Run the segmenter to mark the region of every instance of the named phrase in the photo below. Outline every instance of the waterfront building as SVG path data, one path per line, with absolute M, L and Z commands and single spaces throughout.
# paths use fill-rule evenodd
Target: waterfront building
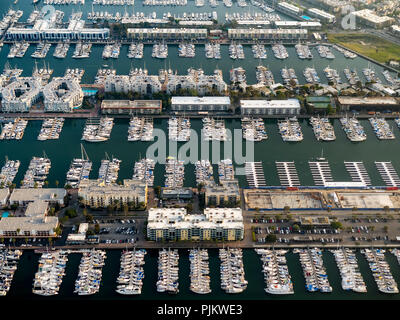
M 400 25 L 392 25 L 391 28 L 391 32 L 396 35 L 399 36 L 400 36 Z
M 248 29 L 228 29 L 228 38 L 234 40 L 255 40 L 253 39 L 262 40 L 294 40 L 307 39 L 308 34 L 307 30 L 303 29 L 256 29 L 250 28 Z
M 162 100 L 136 100 L 132 101 L 128 100 L 103 100 L 101 106 L 101 114 L 113 115 L 124 114 L 122 115 L 139 114 L 160 114 L 162 110 Z
M 379 16 L 373 11 L 369 9 L 365 9 L 357 11 L 350 13 L 356 18 L 356 22 L 375 28 L 382 28 L 387 27 L 394 23 L 396 19 L 386 16 Z
M 105 92 L 121 92 L 128 93 L 129 91 L 138 93 L 143 94 L 150 94 L 162 91 L 161 90 L 161 83 L 157 75 L 148 75 L 146 70 L 139 70 L 139 71 L 132 73 L 129 75 L 112 75 L 114 74 L 107 75 L 103 81 Z
M 37 237 L 53 237 L 57 235 L 55 231 L 58 226 L 58 217 L 52 216 L 47 216 L 49 204 L 46 200 L 37 200 L 29 203 L 28 204 L 25 211 L 25 216 L 11 217 L 3 217 L 0 221 L 0 236 L 5 237 L 22 237 L 26 238 Z
M 171 99 L 171 110 L 177 112 L 229 112 L 231 105 L 229 97 L 225 96 L 220 97 L 220 96 L 193 97 L 184 96 L 173 96 Z
M 300 104 L 299 100 L 295 99 L 289 99 L 285 100 L 240 100 L 241 115 L 298 115 L 300 112 Z
M 198 69 L 190 68 L 187 75 L 178 75 L 173 73 L 172 70 L 164 70 L 160 71 L 160 81 L 163 81 L 163 88 L 166 92 L 170 94 L 175 92 L 181 89 L 192 89 L 196 90 L 199 95 L 203 95 L 209 93 L 213 91 L 217 91 L 221 93 L 227 91 L 228 87 L 223 79 L 222 70 L 214 70 L 214 73 L 210 75 L 206 75 L 202 69 Z
M 315 8 L 311 8 L 306 12 L 311 16 L 317 18 L 326 23 L 330 23 L 329 24 L 337 22 L 336 21 L 336 17 L 333 15 L 325 11 Z
M 88 41 L 95 40 L 105 40 L 109 38 L 110 34 L 110 30 L 107 28 L 85 28 L 85 20 L 73 19 L 70 20 L 66 28 L 61 28 L 57 27 L 56 18 L 56 11 L 54 14 L 50 14 L 50 17 L 45 19 L 38 19 L 32 27 L 12 27 L 8 29 L 5 36 L 6 40 L 13 41 L 19 41 L 23 40 L 28 41 L 53 41 L 76 40 L 84 40 Z
M 9 188 L 0 188 L 0 206 L 6 206 L 7 202 L 10 192 L 9 193 Z
M 2 102 L 2 112 L 28 112 L 34 103 L 36 103 L 40 96 L 41 90 L 41 85 L 38 79 L 31 77 L 20 77 L 15 80 L 7 85 L 1 90 Z
M 206 208 L 203 214 L 187 214 L 186 208 L 151 208 L 148 215 L 147 234 L 147 238 L 152 241 L 179 240 L 223 240 L 228 241 L 243 240 L 244 228 L 242 210 L 239 208 Z
M 208 34 L 207 29 L 187 28 L 128 28 L 127 31 L 128 38 L 138 40 L 191 40 L 195 39 L 198 40 L 202 39 L 206 39 Z
M 275 27 L 280 28 L 293 28 L 313 30 L 319 30 L 322 28 L 322 24 L 318 21 L 275 21 L 274 23 Z
M 123 184 L 111 183 L 106 185 L 102 180 L 86 180 L 81 182 L 79 187 L 78 194 L 82 199 L 83 204 L 93 208 L 105 208 L 110 205 L 116 205 L 119 209 L 124 205 L 138 205 L 142 203 L 147 206 L 147 184 L 140 180 L 128 179 L 124 179 Z
M 66 78 L 58 77 L 53 79 L 43 88 L 44 106 L 44 110 L 47 112 L 67 112 L 65 113 L 73 112 L 74 108 L 78 108 L 82 105 L 83 97 L 83 92 L 80 86 L 78 78 Z
M 211 183 L 206 184 L 205 189 L 205 201 L 206 205 L 211 206 L 230 204 L 231 205 L 236 205 L 240 200 L 240 191 L 238 182 L 236 179 L 230 180 L 220 179 L 219 184 Z
M 61 188 L 27 188 L 23 189 L 14 189 L 9 199 L 9 204 L 17 204 L 20 206 L 25 206 L 31 202 L 40 201 L 45 201 L 49 203 L 49 204 L 53 204 L 64 205 L 64 199 L 67 194 L 65 189 Z
M 394 97 L 357 97 L 345 96 L 341 96 L 337 98 L 337 99 L 341 109 L 347 111 L 353 110 L 362 111 L 382 111 L 387 110 L 398 111 L 400 108 L 400 101 Z
M 291 16 L 299 16 L 303 13 L 303 9 L 299 7 L 289 3 L 285 2 L 281 2 L 277 4 L 276 9 Z

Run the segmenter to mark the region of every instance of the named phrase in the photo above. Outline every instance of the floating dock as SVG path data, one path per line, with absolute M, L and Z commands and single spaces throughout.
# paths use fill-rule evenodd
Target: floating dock
M 294 161 L 288 162 L 281 162 L 277 161 L 275 162 L 278 174 L 279 179 L 282 186 L 291 187 L 293 187 L 300 186 L 300 182 L 298 176 Z
M 361 182 L 365 184 L 366 186 L 370 186 L 371 185 L 371 181 L 363 163 L 364 162 L 349 162 L 345 161 L 344 163 L 347 171 L 348 171 L 351 177 L 354 182 Z
M 388 187 L 389 186 L 396 187 L 400 186 L 400 179 L 398 175 L 391 162 L 379 162 L 375 161 L 375 164 L 379 173 L 380 173 L 382 179 Z
M 333 182 L 332 173 L 331 174 L 331 169 L 328 162 L 326 161 L 309 161 L 309 164 L 311 172 L 314 182 L 316 186 L 324 186 L 328 182 Z
M 266 187 L 266 183 L 263 171 L 262 162 L 246 162 L 245 165 L 246 178 L 249 186 L 254 188 L 265 187 Z

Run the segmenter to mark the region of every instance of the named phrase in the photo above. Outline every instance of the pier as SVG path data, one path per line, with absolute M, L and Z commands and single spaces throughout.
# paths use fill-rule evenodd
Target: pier
M 361 182 L 367 186 L 371 186 L 371 181 L 363 163 L 364 162 L 349 162 L 345 161 L 344 163 L 346 168 L 352 179 L 352 181 L 357 182 Z
M 266 187 L 266 182 L 264 176 L 262 164 L 262 162 L 246 162 L 245 165 L 246 178 L 249 186 L 253 188 Z
M 300 186 L 300 182 L 298 176 L 294 161 L 288 162 L 284 162 L 276 161 L 275 163 L 281 185 L 284 186 L 289 187 L 293 187 Z
M 333 180 L 332 176 L 331 169 L 328 162 L 326 161 L 309 161 L 309 164 L 311 172 L 314 182 L 316 186 L 325 186 L 327 182 L 333 182 Z
M 382 179 L 385 183 L 388 186 L 395 187 L 399 187 L 400 185 L 400 179 L 398 175 L 391 162 L 379 162 L 375 161 L 375 164 L 377 169 L 380 174 Z

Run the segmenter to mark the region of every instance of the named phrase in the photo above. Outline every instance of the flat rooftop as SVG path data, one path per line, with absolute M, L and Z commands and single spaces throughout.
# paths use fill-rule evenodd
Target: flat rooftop
M 208 96 L 204 97 L 184 96 L 174 96 L 171 98 L 171 102 L 174 106 L 174 104 L 186 104 L 207 105 L 211 105 L 209 104 L 218 105 L 223 105 L 230 104 L 230 98 L 227 96 Z

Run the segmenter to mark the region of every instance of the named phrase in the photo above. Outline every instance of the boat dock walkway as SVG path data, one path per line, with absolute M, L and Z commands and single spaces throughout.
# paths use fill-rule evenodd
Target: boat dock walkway
M 298 176 L 294 161 L 289 162 L 285 162 L 277 161 L 275 162 L 280 182 L 282 186 L 293 187 L 300 186 L 300 182 Z
M 252 187 L 258 188 L 259 187 L 266 187 L 266 183 L 263 171 L 262 162 L 246 162 L 245 165 L 246 178 L 249 186 Z
M 331 169 L 328 162 L 326 161 L 309 161 L 309 164 L 311 172 L 314 182 L 316 186 L 325 186 L 327 182 L 333 182 L 333 180 L 332 176 Z
M 375 161 L 375 166 L 376 164 L 377 169 L 386 185 L 396 187 L 400 186 L 400 179 L 398 175 L 391 162 L 379 162 Z
M 353 181 L 357 182 L 361 182 L 365 184 L 366 186 L 370 186 L 371 184 L 371 180 L 367 172 L 363 163 L 364 162 L 349 162 L 345 161 L 344 163 L 347 171 L 348 171 Z

